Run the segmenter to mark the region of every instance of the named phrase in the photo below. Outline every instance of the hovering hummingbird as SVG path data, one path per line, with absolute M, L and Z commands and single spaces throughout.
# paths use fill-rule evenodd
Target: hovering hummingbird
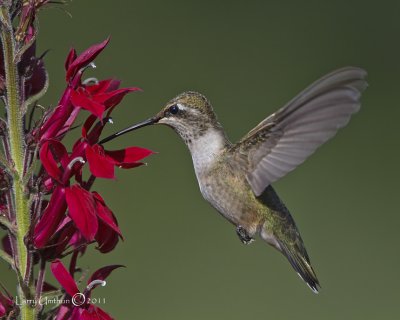
M 335 71 L 325 76 L 308 87 L 283 107 L 262 121 L 236 144 L 231 143 L 216 116 L 210 103 L 204 95 L 196 92 L 185 92 L 173 99 L 154 117 L 120 131 L 101 141 L 104 143 L 133 130 L 152 124 L 164 124 L 175 130 L 189 148 L 193 161 L 194 168 L 202 195 L 214 208 L 236 227 L 236 232 L 243 244 L 250 244 L 257 235 L 284 254 L 294 269 L 316 294 L 320 286 L 300 234 L 290 213 L 271 185 L 297 167 L 321 145 L 335 135 L 338 130 L 347 124 L 352 114 L 359 110 L 361 93 L 366 87 L 366 72 L 360 68 L 346 67 Z

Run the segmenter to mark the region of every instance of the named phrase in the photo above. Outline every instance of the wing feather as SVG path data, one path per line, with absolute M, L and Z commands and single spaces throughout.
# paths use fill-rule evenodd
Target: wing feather
M 361 93 L 368 86 L 365 80 L 366 72 L 361 68 L 347 67 L 332 72 L 314 83 L 299 94 L 282 108 L 264 120 L 246 135 L 243 139 L 233 146 L 238 156 L 243 157 L 247 155 L 248 174 L 247 178 L 255 194 L 259 196 L 268 185 L 282 177 L 297 167 L 321 145 L 335 135 L 337 131 L 348 123 L 352 114 L 359 110 Z

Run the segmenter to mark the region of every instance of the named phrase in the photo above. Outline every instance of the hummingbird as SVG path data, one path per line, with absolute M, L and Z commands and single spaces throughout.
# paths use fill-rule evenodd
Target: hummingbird
M 190 151 L 201 194 L 220 214 L 235 226 L 236 233 L 243 244 L 249 244 L 258 236 L 285 256 L 293 268 L 314 293 L 318 293 L 320 285 L 295 222 L 286 206 L 271 185 L 297 167 L 321 145 L 334 136 L 338 130 L 347 124 L 352 114 L 356 113 L 360 107 L 360 97 L 367 84 L 365 80 L 367 73 L 362 69 L 354 67 L 345 67 L 332 72 L 313 83 L 280 109 L 263 120 L 237 143 L 233 143 L 229 140 L 208 99 L 200 93 L 191 91 L 182 93 L 170 101 L 153 117 L 118 132 L 102 140 L 102 144 L 126 133 L 148 125 L 161 124 L 171 127 L 182 139 Z

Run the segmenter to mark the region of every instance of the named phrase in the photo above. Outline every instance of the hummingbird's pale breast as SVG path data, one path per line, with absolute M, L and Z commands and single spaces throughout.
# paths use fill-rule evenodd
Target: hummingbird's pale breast
M 212 168 L 222 153 L 226 150 L 226 146 L 230 144 L 226 138 L 224 133 L 220 130 L 211 128 L 195 139 L 191 139 L 187 144 L 191 154 L 196 175 L 199 181 L 203 174 Z

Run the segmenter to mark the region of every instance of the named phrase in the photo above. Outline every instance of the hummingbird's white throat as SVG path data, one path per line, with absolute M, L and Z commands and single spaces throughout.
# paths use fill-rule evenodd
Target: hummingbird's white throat
M 226 142 L 226 137 L 222 131 L 214 128 L 209 128 L 205 133 L 191 140 L 188 144 L 189 149 L 191 153 L 196 174 L 197 178 L 198 177 L 211 166 L 224 149 Z

